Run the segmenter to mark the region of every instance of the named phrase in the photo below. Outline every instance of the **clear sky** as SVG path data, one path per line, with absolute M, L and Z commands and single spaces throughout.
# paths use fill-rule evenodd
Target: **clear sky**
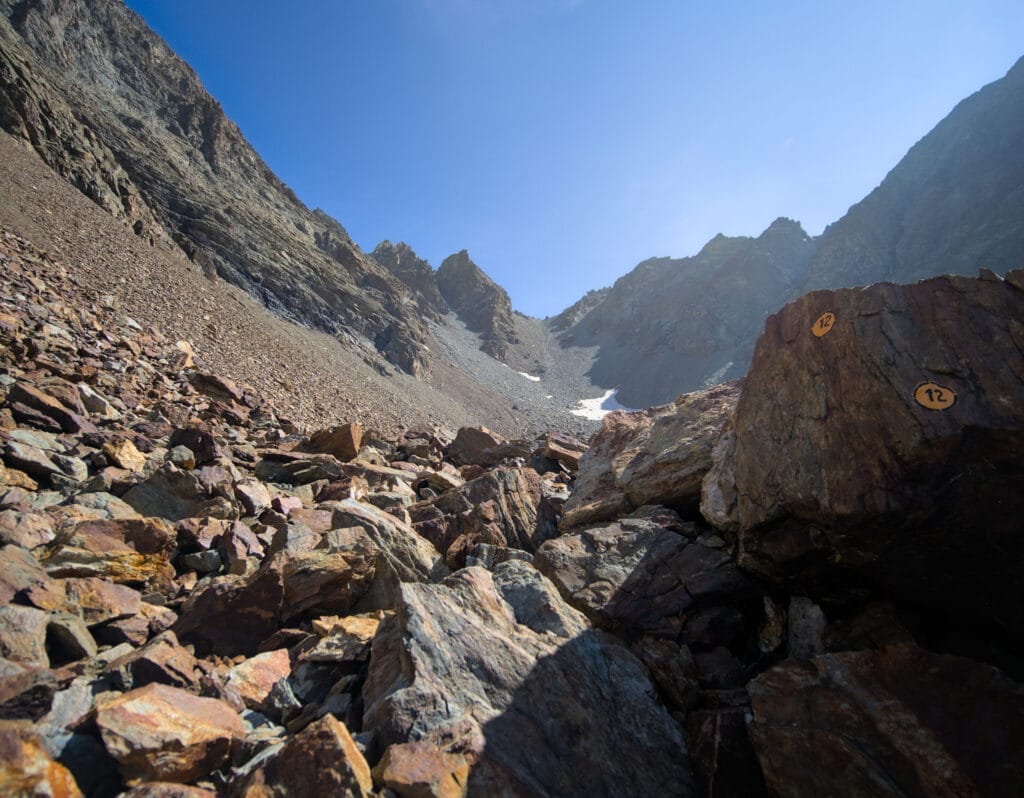
M 536 317 L 557 313 L 592 288 L 610 284 L 645 257 L 693 255 L 714 234 L 756 235 L 779 215 L 798 219 L 814 236 L 877 185 L 908 149 L 966 96 L 1003 75 L 1024 52 L 1024 1 L 908 2 L 617 0 L 127 0 L 193 68 L 267 162 L 306 204 L 333 214 L 367 252 L 383 239 L 404 240 L 436 267 L 447 254 L 466 248 L 474 260 L 510 293 L 515 308 Z

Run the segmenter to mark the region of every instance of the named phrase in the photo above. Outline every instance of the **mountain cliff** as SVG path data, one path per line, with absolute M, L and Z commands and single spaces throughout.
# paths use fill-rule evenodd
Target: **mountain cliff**
M 565 345 L 601 347 L 590 374 L 597 384 L 620 387 L 618 398 L 628 406 L 639 407 L 670 401 L 681 392 L 744 373 L 765 318 L 795 293 L 817 244 L 796 221 L 779 218 L 757 238 L 716 236 L 695 256 L 681 259 L 653 258 L 642 263 L 615 283 L 585 315 L 561 335 Z
M 463 250 L 446 258 L 437 270 L 436 277 L 437 287 L 449 306 L 465 323 L 469 329 L 483 336 L 482 350 L 499 360 L 504 360 L 510 344 L 518 343 L 510 298 L 507 293 L 480 269 L 469 257 L 467 251 Z
M 0 125 L 30 145 L 51 166 L 104 207 L 147 236 L 167 234 L 204 270 L 237 284 L 276 312 L 322 330 L 368 339 L 395 364 L 411 374 L 422 370 L 424 332 L 417 305 L 399 280 L 361 252 L 337 222 L 305 207 L 266 165 L 192 71 L 138 16 L 114 0 L 0 0 Z
M 1001 273 L 1019 265 L 1024 247 L 1024 85 L 1024 59 L 1019 60 L 1005 76 L 960 102 L 933 130 L 916 143 L 879 186 L 822 234 L 817 252 L 809 265 L 805 288 L 851 286 L 883 281 L 910 282 L 935 274 L 975 274 L 980 266 Z

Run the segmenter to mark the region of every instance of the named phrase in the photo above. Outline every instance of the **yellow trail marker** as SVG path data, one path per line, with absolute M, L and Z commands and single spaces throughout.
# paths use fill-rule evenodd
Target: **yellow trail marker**
M 822 337 L 832 330 L 836 320 L 835 314 L 827 310 L 816 320 L 812 326 L 812 333 L 817 337 Z
M 946 410 L 956 402 L 957 396 L 952 389 L 929 381 L 920 383 L 914 390 L 914 398 L 921 406 L 931 410 Z

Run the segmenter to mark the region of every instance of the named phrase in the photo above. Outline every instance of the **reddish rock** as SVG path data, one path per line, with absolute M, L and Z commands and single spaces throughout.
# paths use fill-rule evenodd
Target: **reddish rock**
M 50 518 L 42 513 L 20 512 L 13 510 L 2 510 L 0 514 L 0 544 L 13 544 L 25 549 L 33 549 L 51 542 L 56 536 Z
M 193 786 L 167 782 L 148 782 L 136 786 L 122 794 L 121 798 L 216 798 L 217 794 L 215 791 Z
M 302 444 L 302 450 L 313 453 L 329 454 L 346 463 L 356 457 L 362 442 L 362 427 L 357 423 L 346 424 L 318 431 L 312 434 L 309 439 Z
M 62 765 L 52 759 L 28 725 L 9 721 L 0 721 L 0 794 L 14 798 L 24 796 L 49 796 L 53 798 L 81 798 L 82 794 L 72 774 Z
M 469 770 L 469 765 L 465 757 L 460 754 L 448 753 L 429 743 L 412 742 L 390 746 L 374 769 L 373 774 L 376 781 L 402 798 L 463 798 L 467 794 Z
M 39 609 L 46 610 L 62 610 L 68 608 L 68 599 L 63 582 L 51 579 L 30 553 L 19 546 L 9 545 L 0 548 L 0 604 L 8 604 L 17 598 L 20 604 L 26 602 Z
M 189 687 L 195 684 L 197 676 L 197 661 L 191 653 L 180 645 L 174 633 L 169 630 L 161 633 L 140 648 L 112 662 L 107 670 L 118 688 L 124 690 L 142 687 L 148 684 L 156 683 L 180 687 Z
M 205 372 L 194 372 L 189 377 L 189 381 L 197 391 L 213 399 L 224 402 L 242 402 L 244 397 L 242 392 L 234 381 L 216 374 Z
M 244 727 L 238 715 L 225 703 L 216 699 L 198 697 L 179 689 L 160 684 L 152 684 L 125 694 L 101 694 L 96 701 L 96 723 L 108 752 L 116 759 L 126 780 L 178 781 L 185 782 L 196 780 L 226 764 L 235 745 L 244 735 Z
M 448 457 L 457 465 L 494 465 L 489 452 L 506 442 L 503 437 L 483 427 L 462 427 L 448 448 Z
M 351 798 L 363 798 L 373 794 L 373 782 L 370 769 L 345 726 L 332 715 L 328 714 L 289 739 L 280 751 L 262 764 L 241 784 L 233 785 L 233 794 L 247 798 L 266 798 L 270 796 L 285 798 L 303 798 L 307 796 L 347 796 Z
M 260 710 L 264 705 L 274 686 L 280 680 L 288 677 L 291 672 L 291 664 L 288 649 L 279 649 L 262 653 L 248 659 L 230 669 L 225 676 L 225 685 L 235 691 L 249 709 Z
M 8 391 L 8 403 L 14 406 L 20 405 L 53 420 L 63 432 L 73 433 L 95 432 L 96 428 L 86 419 L 66 406 L 54 397 L 36 387 L 23 382 L 16 382 Z

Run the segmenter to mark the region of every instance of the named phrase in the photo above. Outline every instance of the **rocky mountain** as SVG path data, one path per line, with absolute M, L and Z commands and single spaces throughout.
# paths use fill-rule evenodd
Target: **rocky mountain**
M 510 298 L 507 293 L 480 269 L 468 256 L 467 251 L 463 250 L 448 257 L 442 262 L 435 275 L 438 289 L 450 308 L 464 321 L 469 329 L 482 335 L 483 339 L 482 349 L 493 357 L 504 361 L 510 345 L 518 342 Z
M 678 259 L 651 258 L 617 281 L 605 294 L 593 296 L 594 305 L 561 334 L 565 345 L 600 347 L 589 375 L 600 385 L 619 386 L 619 400 L 629 407 L 643 407 L 670 401 L 681 392 L 744 374 L 765 318 L 795 293 L 817 244 L 795 221 L 779 218 L 757 238 L 716 236 L 696 256 Z M 557 316 L 553 324 L 561 326 L 566 320 Z
M 389 241 L 383 241 L 371 252 L 371 257 L 407 286 L 419 301 L 421 308 L 431 312 L 437 317 L 449 312 L 450 308 L 439 290 L 433 269 L 427 261 L 421 258 L 404 241 L 394 245 Z
M 975 274 L 982 266 L 1001 274 L 1020 265 L 1024 242 L 1024 159 L 1019 143 L 1024 137 L 1024 58 L 1004 76 L 962 101 L 897 164 L 878 187 L 824 232 L 807 274 L 805 289 L 860 285 L 883 281 L 910 282 L 937 274 Z
M 274 311 L 321 330 L 366 339 L 409 374 L 422 371 L 424 331 L 419 307 L 400 281 L 359 250 L 338 222 L 308 210 L 270 170 L 184 62 L 130 10 L 116 0 L 2 0 L 0 26 L 0 122 L 5 130 L 29 143 L 49 165 L 144 236 L 169 235 L 198 265 L 247 290 Z
M 354 423 L 307 427 L 290 422 L 260 392 L 199 365 L 192 350 L 155 324 L 140 325 L 55 258 L 6 230 L 0 234 L 0 783 L 11 795 L 166 796 L 594 796 L 1020 795 L 1024 790 L 1024 650 L 1020 518 L 1024 508 L 1023 271 L 807 294 L 768 319 L 747 377 L 642 413 L 610 413 L 590 447 L 563 434 L 511 441 L 482 428 L 463 428 L 453 437 L 413 428 L 377 435 Z

